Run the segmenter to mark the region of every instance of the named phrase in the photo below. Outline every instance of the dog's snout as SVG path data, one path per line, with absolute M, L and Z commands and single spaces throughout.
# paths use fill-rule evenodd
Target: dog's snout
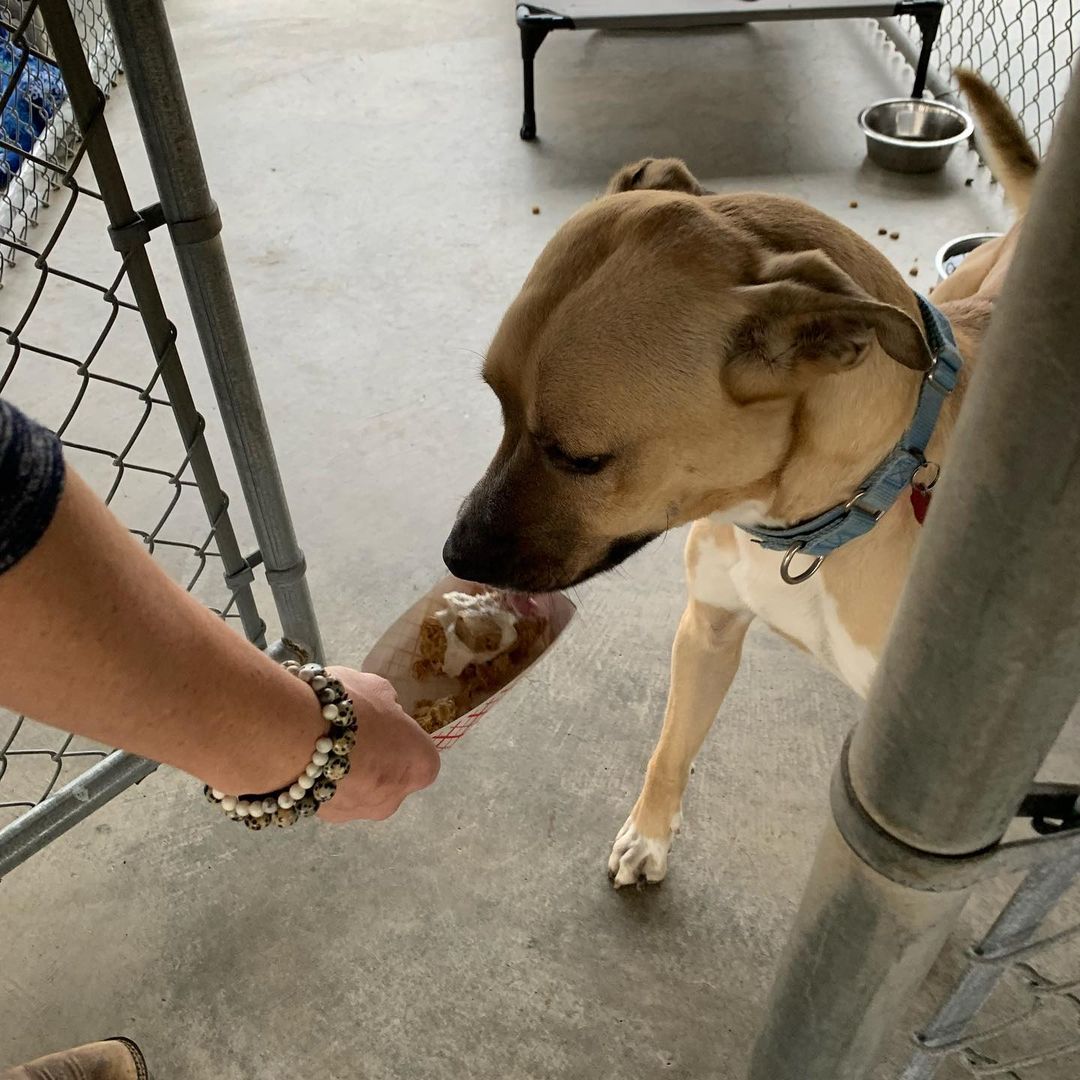
M 490 553 L 485 551 L 459 522 L 454 527 L 444 544 L 442 556 L 447 569 L 454 575 L 464 580 L 490 584 L 493 568 Z
M 443 548 L 443 561 L 454 576 L 496 588 L 537 593 L 555 591 L 574 581 L 593 559 L 571 507 L 545 481 L 543 470 L 528 469 L 529 458 L 523 456 L 514 470 L 505 455 L 494 459 L 487 473 L 464 502 Z
M 528 522 L 521 522 L 516 514 L 503 505 L 493 514 L 491 502 L 475 492 L 463 507 L 443 547 L 443 559 L 450 572 L 459 578 L 493 587 L 528 592 L 544 592 L 559 587 L 563 573 L 561 558 L 542 542 L 537 529 Z
M 496 586 L 505 585 L 516 548 L 512 537 L 497 528 L 484 502 L 473 495 L 464 505 L 443 547 L 443 561 L 452 574 L 465 580 Z

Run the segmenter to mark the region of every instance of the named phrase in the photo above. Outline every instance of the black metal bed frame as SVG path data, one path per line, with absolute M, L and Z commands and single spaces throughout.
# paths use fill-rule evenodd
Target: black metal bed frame
M 524 93 L 524 109 L 520 137 L 529 142 L 537 137 L 534 77 L 534 58 L 549 33 L 556 30 L 613 29 L 682 29 L 741 24 L 754 21 L 809 20 L 829 18 L 880 17 L 900 15 L 913 16 L 921 30 L 922 40 L 912 97 L 922 97 L 934 42 L 941 20 L 945 0 L 889 0 L 875 3 L 864 0 L 691 0 L 682 0 L 658 11 L 662 0 L 618 0 L 614 3 L 603 3 L 599 0 L 565 0 L 560 11 L 523 2 L 516 7 L 516 20 L 520 32 Z

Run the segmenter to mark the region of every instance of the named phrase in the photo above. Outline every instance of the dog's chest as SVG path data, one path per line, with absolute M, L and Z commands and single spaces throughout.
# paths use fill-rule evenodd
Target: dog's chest
M 744 534 L 735 529 L 734 549 L 706 541 L 699 546 L 699 558 L 690 578 L 691 595 L 702 602 L 729 610 L 749 610 L 779 633 L 795 641 L 837 674 L 858 694 L 866 695 L 877 663 L 877 657 L 870 649 L 854 641 L 845 626 L 835 600 L 828 591 L 825 579 L 820 573 L 798 586 L 783 583 L 779 571 L 782 554 L 761 549 Z

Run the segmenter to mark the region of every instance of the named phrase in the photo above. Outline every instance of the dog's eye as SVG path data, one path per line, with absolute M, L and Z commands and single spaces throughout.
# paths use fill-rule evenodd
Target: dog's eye
M 553 463 L 564 470 L 584 475 L 596 475 L 611 462 L 613 455 L 607 454 L 584 456 L 574 456 L 567 453 L 558 446 L 553 444 L 549 444 L 544 447 L 545 453 Z
M 611 461 L 611 455 L 596 455 L 594 456 L 567 459 L 567 465 L 575 472 L 589 475 L 593 475 L 601 471 Z

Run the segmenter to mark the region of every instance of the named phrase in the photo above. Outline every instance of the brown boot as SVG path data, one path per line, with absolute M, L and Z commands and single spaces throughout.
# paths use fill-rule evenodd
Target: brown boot
M 0 1080 L 150 1080 L 143 1053 L 135 1043 L 124 1038 L 114 1038 L 55 1053 L 23 1065 L 0 1071 Z

